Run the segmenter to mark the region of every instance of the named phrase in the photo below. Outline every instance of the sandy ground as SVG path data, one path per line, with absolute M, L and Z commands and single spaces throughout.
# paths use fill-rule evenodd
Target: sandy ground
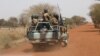
M 1 52 L 0 56 L 100 56 L 100 33 L 97 32 L 99 31 L 92 26 L 94 25 L 88 24 L 86 25 L 85 25 L 78 27 L 74 29 L 72 29 L 69 31 L 69 35 L 70 37 L 68 42 L 68 46 L 66 47 L 62 47 L 57 45 L 53 46 L 50 46 L 46 48 L 35 48 L 31 46 L 33 45 L 29 44 L 31 43 L 25 42 L 14 48 L 6 49 L 6 50 Z

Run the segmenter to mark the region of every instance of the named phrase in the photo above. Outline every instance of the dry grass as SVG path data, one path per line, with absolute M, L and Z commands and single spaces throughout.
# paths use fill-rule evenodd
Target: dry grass
M 9 48 L 10 46 L 11 48 L 10 43 L 16 40 L 18 40 L 25 37 L 26 33 L 25 31 L 26 31 L 24 28 L 20 27 L 21 28 L 12 29 L 14 28 L 10 29 L 6 28 L 1 28 L 0 31 L 0 49 L 5 48 Z

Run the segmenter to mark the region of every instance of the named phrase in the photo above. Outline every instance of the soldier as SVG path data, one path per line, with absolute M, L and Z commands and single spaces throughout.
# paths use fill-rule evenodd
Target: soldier
M 43 16 L 43 21 L 47 21 L 46 22 L 50 20 L 50 16 L 47 9 L 44 9 Z
M 53 25 L 58 25 L 58 18 L 56 14 L 55 13 L 52 17 L 51 21 Z
M 67 32 L 67 28 L 63 26 L 61 26 L 61 34 L 66 33 Z
M 31 15 L 32 25 L 32 26 L 36 26 L 36 25 L 38 21 L 38 16 L 37 15 L 33 15 L 32 17 Z

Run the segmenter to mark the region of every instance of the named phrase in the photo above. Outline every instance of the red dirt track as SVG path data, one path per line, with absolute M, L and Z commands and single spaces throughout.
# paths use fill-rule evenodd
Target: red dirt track
M 20 46 L 18 46 L 15 48 L 11 48 L 4 51 L 3 52 L 0 56 L 100 56 L 100 34 L 97 29 L 94 28 L 92 24 L 87 24 L 82 26 L 69 30 L 69 34 L 70 38 L 69 36 L 68 46 L 66 47 L 60 47 L 54 46 L 46 48 L 45 52 L 44 50 L 40 50 L 36 51 L 33 49 L 36 49 L 32 47 L 32 45 L 27 42 L 25 43 L 20 44 Z

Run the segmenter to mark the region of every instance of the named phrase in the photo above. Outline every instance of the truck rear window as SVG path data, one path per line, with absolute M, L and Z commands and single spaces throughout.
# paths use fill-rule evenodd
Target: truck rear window
M 40 30 L 44 28 L 46 28 L 48 30 L 52 30 L 52 28 L 51 28 L 49 23 L 39 23 L 37 26 L 36 30 Z

